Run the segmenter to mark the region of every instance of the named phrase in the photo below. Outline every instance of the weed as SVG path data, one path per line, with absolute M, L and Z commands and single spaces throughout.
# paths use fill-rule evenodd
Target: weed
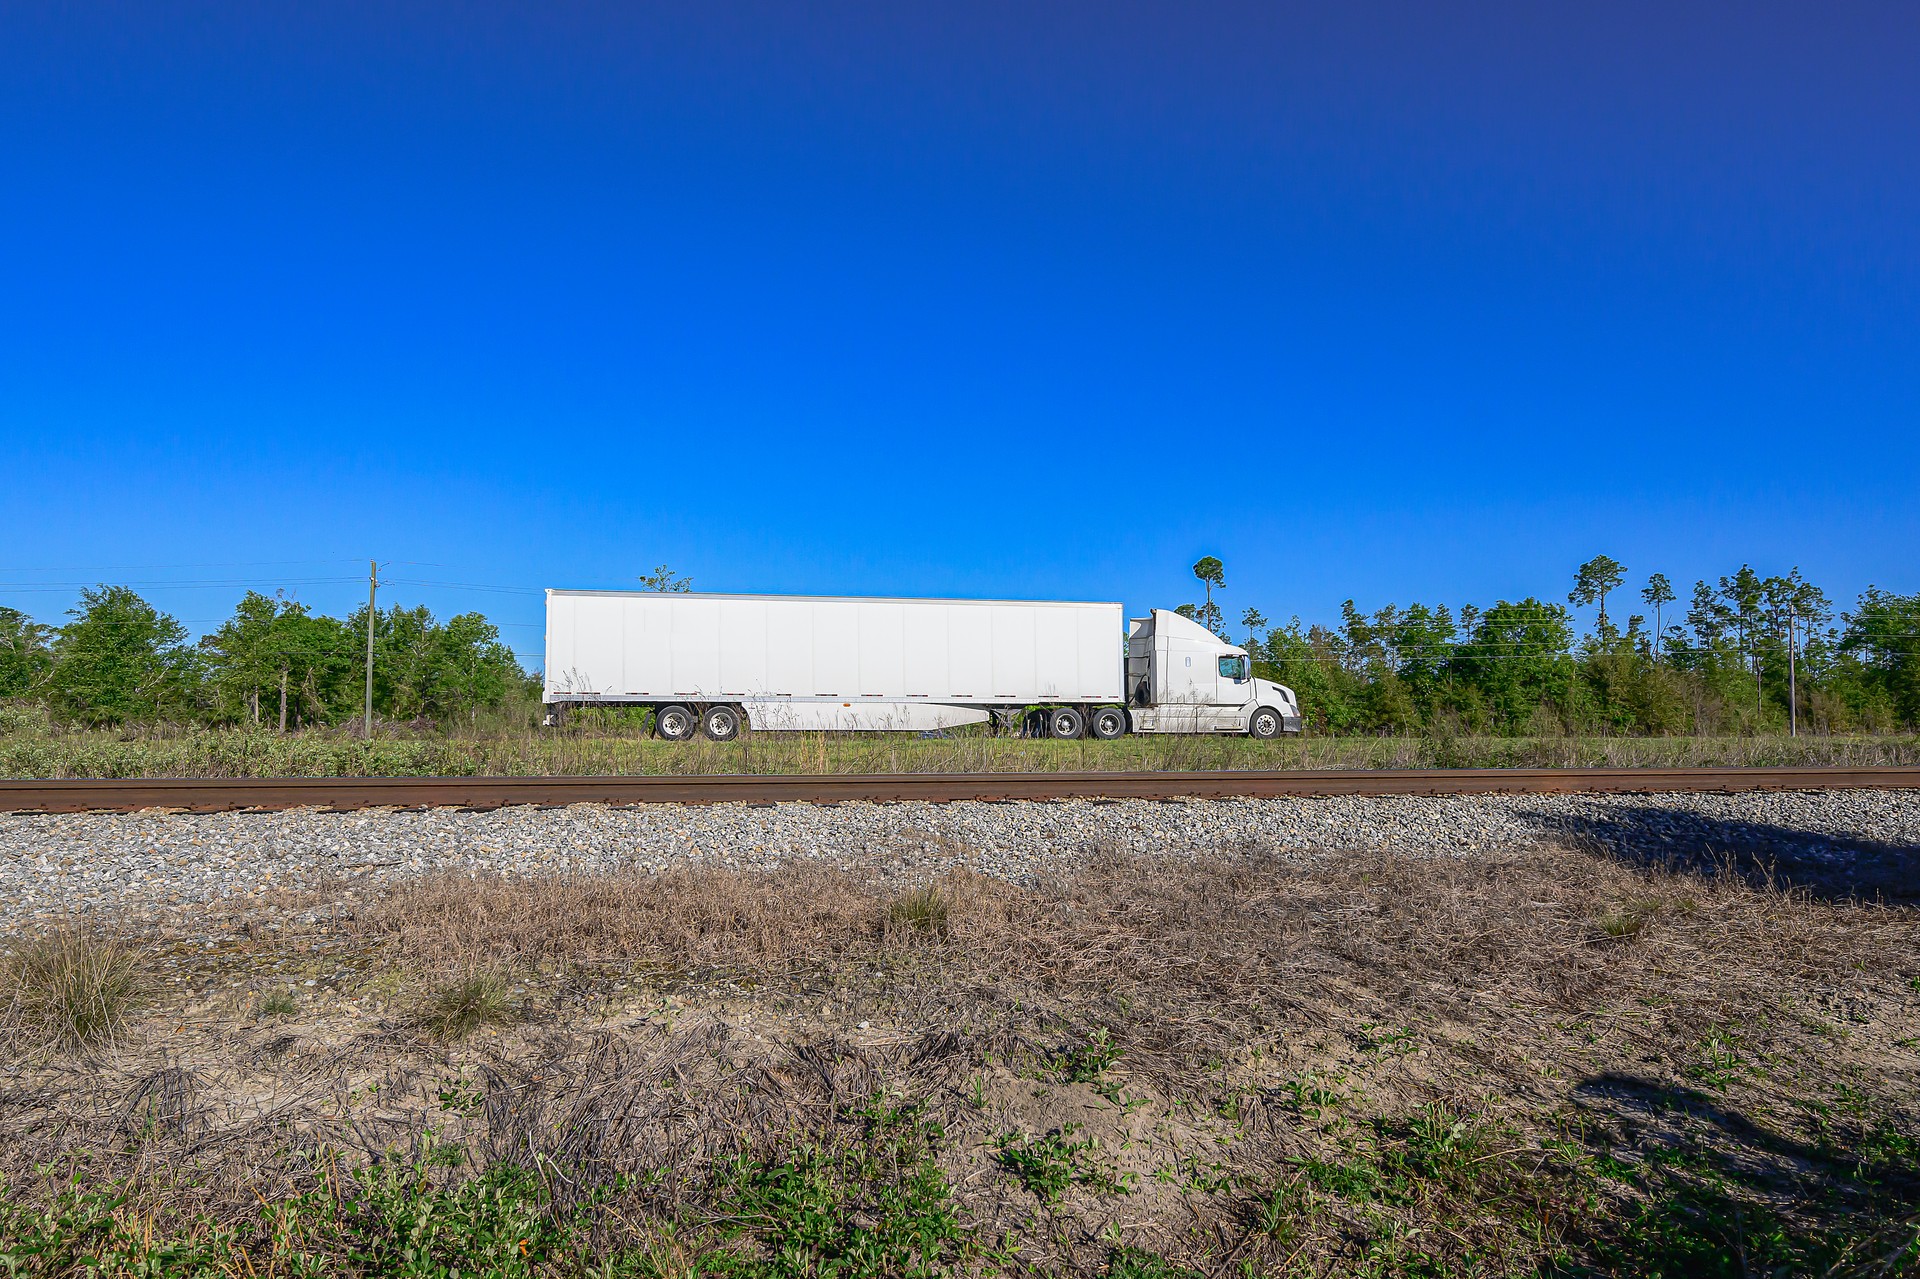
M 1031 1137 L 1009 1132 L 998 1139 L 998 1161 L 1044 1204 L 1055 1205 L 1068 1187 L 1078 1184 L 1097 1194 L 1129 1193 L 1128 1177 L 1117 1178 L 1093 1158 L 1099 1144 L 1091 1135 L 1077 1141 L 1072 1138 L 1081 1127 L 1070 1122 L 1043 1135 Z
M 1310 1073 L 1289 1080 L 1281 1086 L 1281 1091 L 1290 1107 L 1305 1118 L 1316 1119 L 1340 1106 L 1345 1100 L 1343 1095 L 1318 1077 Z
M 1375 1055 L 1402 1054 L 1413 1052 L 1417 1046 L 1417 1035 L 1413 1030 L 1405 1028 L 1369 1025 L 1362 1026 L 1363 1049 Z
M 1364 1202 L 1373 1198 L 1379 1188 L 1380 1181 L 1378 1173 L 1370 1164 L 1357 1162 L 1334 1162 L 1311 1158 L 1300 1163 L 1300 1172 L 1305 1180 L 1316 1188 L 1352 1202 Z
M 1474 1130 L 1471 1116 L 1460 1113 L 1441 1103 L 1432 1103 L 1419 1109 L 1405 1125 L 1405 1146 L 1407 1162 L 1416 1170 L 1432 1176 L 1452 1172 L 1479 1155 L 1482 1145 Z
M 1702 1038 L 1697 1049 L 1698 1057 L 1686 1067 L 1686 1074 L 1709 1088 L 1723 1092 L 1751 1066 L 1730 1030 L 1716 1026 Z
M 1495 737 L 1442 734 L 1437 742 L 1406 736 L 1308 737 L 1266 741 L 1223 737 L 1131 736 L 1110 742 L 954 737 L 904 741 L 894 734 L 777 733 L 755 736 L 751 768 L 759 773 L 969 772 L 1091 770 L 1144 771 L 1267 768 L 1405 768 L 1444 760 L 1463 767 L 1657 767 L 1769 765 L 1899 765 L 1920 762 L 1920 741 L 1911 734 L 1688 737 Z M 461 733 L 386 729 L 371 742 L 344 728 L 316 728 L 282 734 L 245 729 L 60 730 L 38 708 L 0 705 L 0 775 L 12 777 L 167 777 L 490 775 L 697 775 L 740 771 L 739 743 L 665 742 L 650 738 L 645 716 L 597 707 L 564 732 L 522 730 Z
M 1108 1259 L 1106 1274 L 1113 1279 L 1201 1279 L 1202 1272 L 1176 1265 L 1159 1255 L 1145 1250 L 1131 1247 L 1121 1247 L 1113 1250 Z
M 463 1077 L 451 1081 L 437 1091 L 437 1099 L 441 1110 L 457 1115 L 470 1116 L 480 1113 L 484 1104 L 484 1093 L 471 1081 Z
M 1309 1196 L 1297 1181 L 1287 1181 L 1253 1203 L 1251 1216 L 1253 1229 L 1284 1247 L 1291 1245 L 1301 1233 L 1304 1218 L 1310 1213 Z
M 1228 1166 L 1217 1161 L 1202 1161 L 1198 1156 L 1178 1159 L 1171 1169 L 1161 1169 L 1156 1172 L 1156 1178 L 1190 1193 L 1217 1194 L 1232 1191 L 1237 1181 Z
M 1068 1083 L 1097 1084 L 1102 1082 L 1107 1071 L 1123 1057 L 1123 1050 L 1113 1042 L 1110 1032 L 1102 1026 L 1094 1030 L 1085 1041 L 1072 1047 L 1061 1055 L 1059 1068 L 1062 1079 Z
M 722 1238 L 751 1239 L 761 1254 L 759 1261 L 734 1272 L 779 1279 L 825 1274 L 926 1276 L 946 1272 L 946 1264 L 971 1247 L 971 1233 L 961 1224 L 949 1184 L 933 1157 L 943 1131 L 915 1105 L 899 1104 L 877 1094 L 853 1114 L 864 1123 L 861 1139 L 840 1145 L 806 1144 L 777 1158 L 737 1157 L 720 1176 L 716 1198 L 731 1225 L 722 1229 Z
M 420 1279 L 465 1275 L 518 1279 L 578 1267 L 580 1224 L 552 1211 L 540 1170 L 501 1165 L 471 1179 L 442 1182 L 432 1174 L 434 1150 L 430 1142 L 420 1161 L 388 1159 L 350 1171 L 333 1188 L 316 1187 L 263 1206 L 259 1239 L 202 1219 L 167 1233 L 129 1203 L 125 1187 L 74 1180 L 57 1188 L 50 1204 L 36 1209 L 10 1202 L 0 1186 L 0 1271 L 33 1275 L 181 1276 L 196 1279 L 235 1274 L 259 1272 L 317 1276 L 351 1266 L 350 1272 Z
M 42 1047 L 73 1051 L 110 1042 L 121 1030 L 131 1014 L 150 994 L 142 968 L 143 954 L 126 939 L 70 925 L 26 939 L 5 962 L 5 976 L 13 991 L 13 1006 L 4 1023 L 28 1042 Z

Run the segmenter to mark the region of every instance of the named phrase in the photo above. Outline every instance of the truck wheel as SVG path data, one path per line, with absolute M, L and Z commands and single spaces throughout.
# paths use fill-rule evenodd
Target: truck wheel
M 1117 707 L 1101 707 L 1093 712 L 1089 723 L 1090 735 L 1099 740 L 1113 740 L 1125 735 L 1127 728 L 1126 712 Z
M 1086 726 L 1085 716 L 1078 710 L 1071 707 L 1059 707 L 1050 714 L 1049 731 L 1053 738 L 1066 740 L 1077 739 L 1084 734 Z
M 713 741 L 722 742 L 733 740 L 739 734 L 741 723 L 740 713 L 734 706 L 718 705 L 709 708 L 702 719 L 702 728 L 706 736 Z
M 656 712 L 655 725 L 656 734 L 663 739 L 676 742 L 688 740 L 694 735 L 699 721 L 690 708 L 682 705 L 663 706 Z
M 1263 707 L 1256 710 L 1251 718 L 1248 731 L 1250 736 L 1259 739 L 1269 739 L 1277 737 L 1282 730 L 1283 721 L 1278 711 L 1271 708 Z

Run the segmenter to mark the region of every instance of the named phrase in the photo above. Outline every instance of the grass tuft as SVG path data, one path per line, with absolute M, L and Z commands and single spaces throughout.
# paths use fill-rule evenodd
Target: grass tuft
M 296 1011 L 297 1002 L 293 994 L 287 991 L 275 989 L 263 992 L 255 1002 L 254 1011 L 257 1018 L 264 1019 L 275 1018 L 290 1015 Z
M 485 1027 L 510 1024 L 519 1019 L 519 1010 L 513 1001 L 510 977 L 497 969 L 477 969 L 444 985 L 432 993 L 418 1015 L 418 1024 L 434 1037 L 450 1041 L 462 1039 Z
M 7 1019 L 14 1033 L 34 1046 L 73 1052 L 110 1043 L 122 1030 L 131 1014 L 149 995 L 141 966 L 142 952 L 122 937 L 70 925 L 24 940 L 5 963 L 5 982 L 12 992 L 12 1015 Z
M 1617 941 L 1629 941 L 1641 935 L 1656 918 L 1660 903 L 1650 901 L 1631 901 L 1617 909 L 1609 911 L 1599 916 L 1595 922 L 1606 938 Z
M 887 918 L 889 927 L 894 930 L 940 937 L 946 936 L 949 930 L 950 905 L 936 886 L 929 885 L 894 898 L 888 905 Z

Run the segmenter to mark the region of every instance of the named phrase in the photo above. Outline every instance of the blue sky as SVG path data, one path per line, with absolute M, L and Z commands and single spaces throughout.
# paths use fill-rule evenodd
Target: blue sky
M 664 561 L 713 590 L 1121 599 L 1136 609 L 1194 599 L 1186 567 L 1205 553 L 1227 562 L 1226 607 L 1331 620 L 1340 604 L 1565 596 L 1575 564 L 1598 552 L 1676 579 L 1799 566 L 1843 602 L 1869 583 L 1920 591 L 1920 11 L 1909 5 L 1172 4 L 102 5 L 11 3 L 0 24 L 0 601 L 56 621 L 81 581 L 131 581 L 198 630 L 227 613 L 243 584 L 286 587 L 328 612 L 364 597 L 364 559 L 395 561 L 389 598 L 495 615 L 517 649 L 538 651 L 539 586 L 618 586 Z

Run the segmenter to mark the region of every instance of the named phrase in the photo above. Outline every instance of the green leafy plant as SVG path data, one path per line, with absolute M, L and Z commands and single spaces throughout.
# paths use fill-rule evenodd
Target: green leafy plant
M 1125 1054 L 1105 1027 L 1095 1029 L 1085 1040 L 1067 1049 L 1060 1057 L 1060 1073 L 1063 1080 L 1072 1083 L 1101 1083 L 1108 1070 L 1120 1061 Z
M 1081 1130 L 1080 1125 L 1069 1123 L 1041 1135 L 1032 1136 L 1008 1132 L 998 1142 L 998 1161 L 1027 1189 L 1044 1203 L 1054 1205 L 1069 1186 L 1079 1185 L 1097 1194 L 1121 1194 L 1130 1192 L 1130 1177 L 1115 1175 L 1096 1161 L 1097 1140 L 1090 1136 L 1075 1140 L 1073 1135 Z

